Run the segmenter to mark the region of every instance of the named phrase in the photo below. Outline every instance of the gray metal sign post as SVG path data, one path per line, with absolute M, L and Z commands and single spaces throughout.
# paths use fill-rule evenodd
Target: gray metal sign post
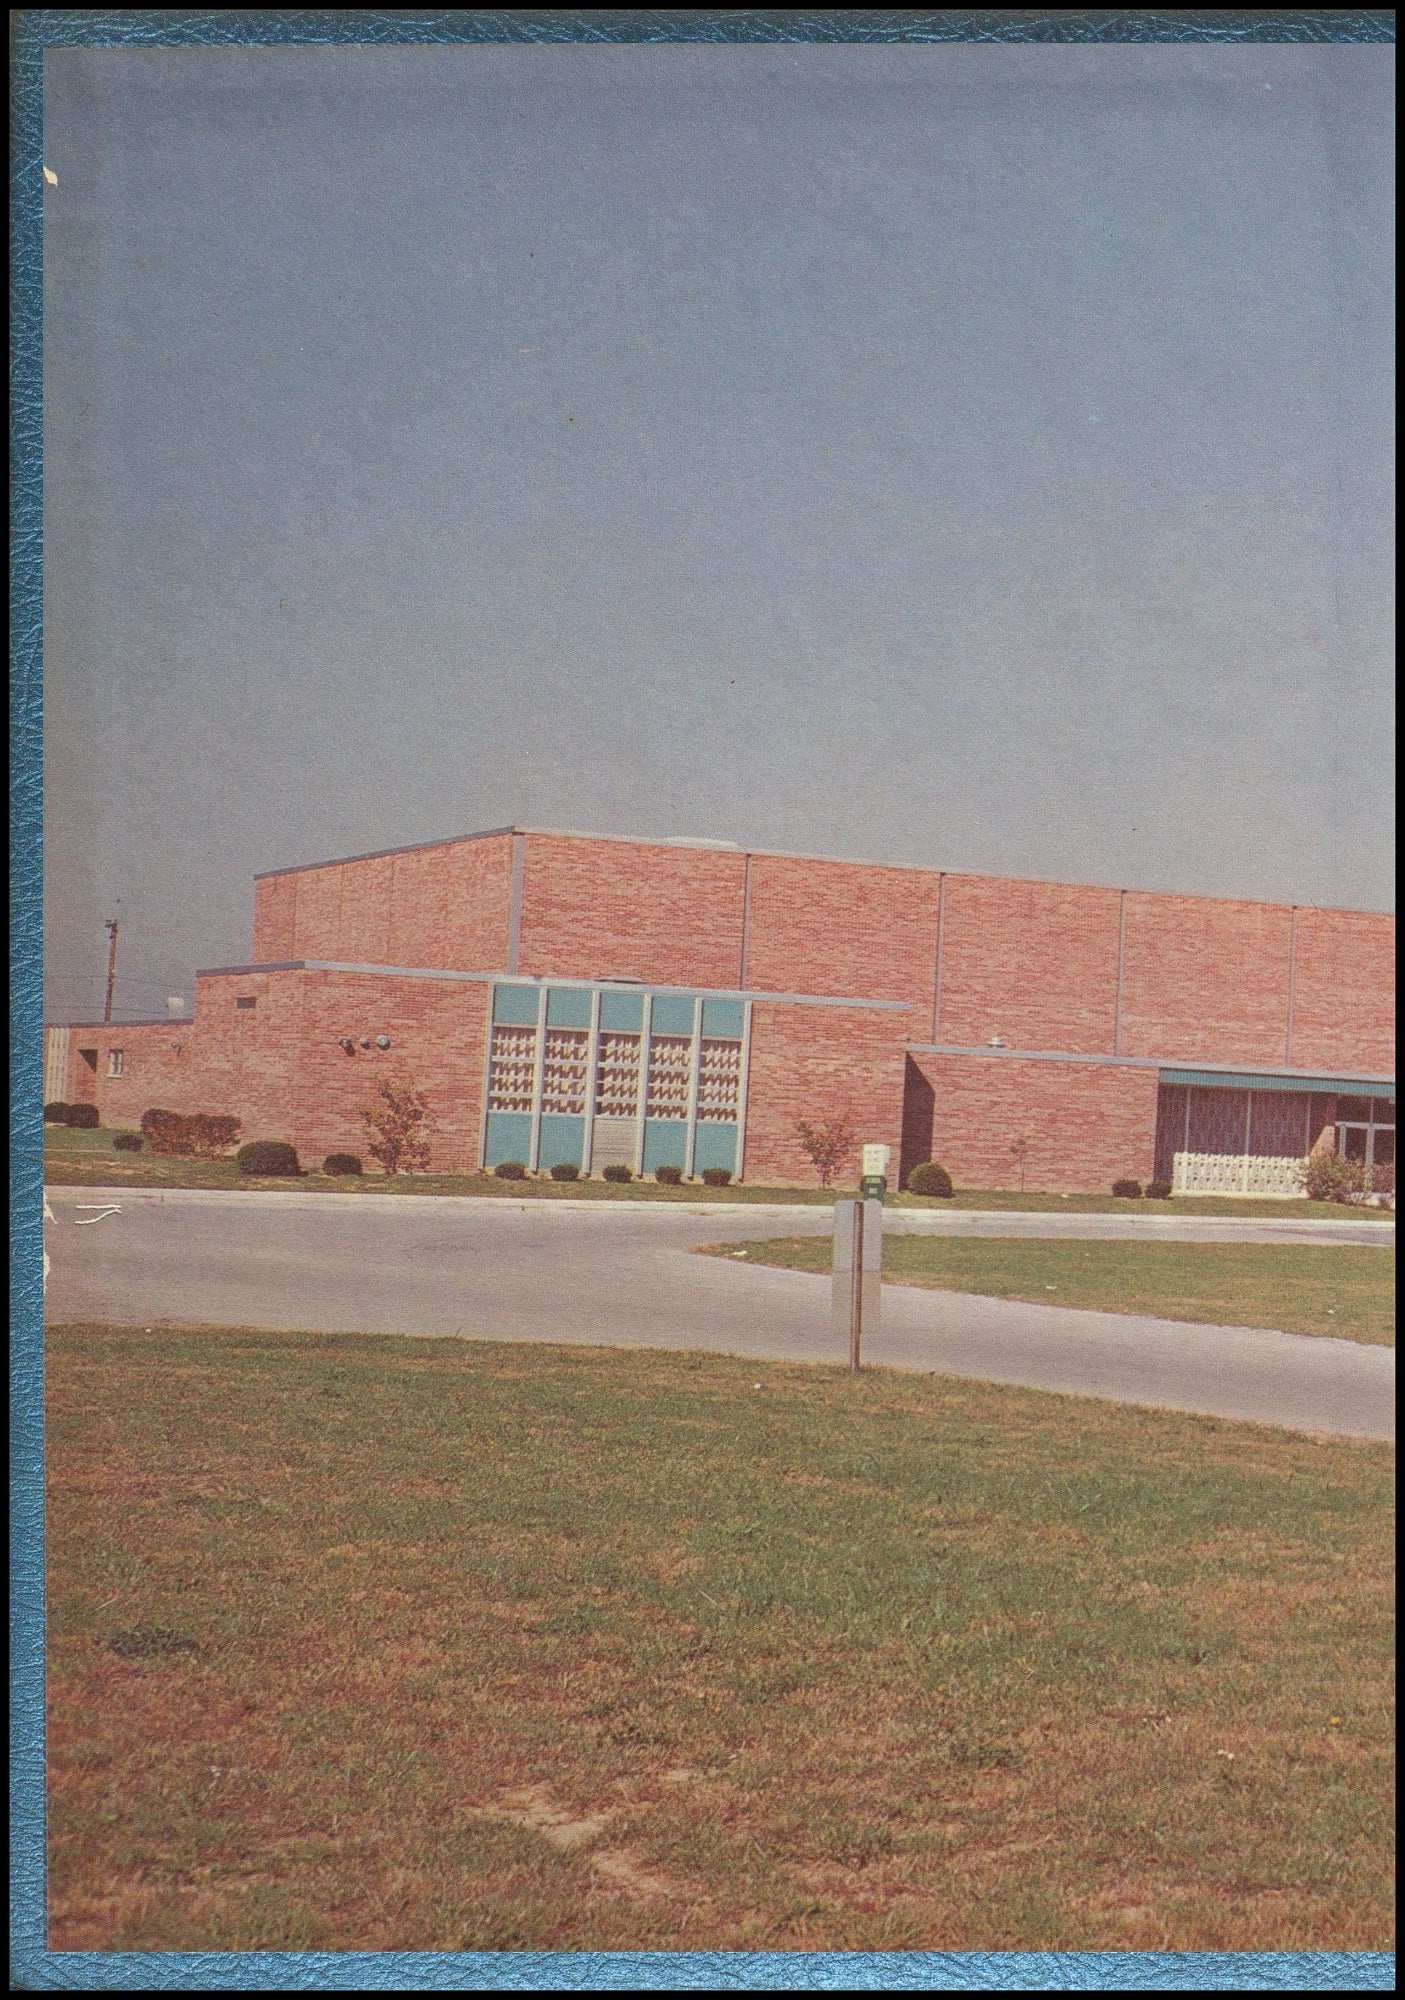
M 875 1335 L 880 1328 L 883 1221 L 883 1201 L 844 1199 L 835 1205 L 833 1280 L 833 1325 L 836 1336 L 849 1338 L 850 1372 L 860 1372 L 863 1334 Z

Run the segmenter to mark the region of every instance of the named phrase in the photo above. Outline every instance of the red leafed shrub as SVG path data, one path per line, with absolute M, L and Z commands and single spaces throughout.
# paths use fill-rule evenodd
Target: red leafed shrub
M 187 1155 L 189 1150 L 189 1119 L 183 1114 L 155 1108 L 146 1111 L 140 1120 L 142 1135 L 153 1152 L 159 1155 L 177 1157 Z
M 430 1157 L 428 1101 L 410 1077 L 380 1077 L 376 1083 L 376 1101 L 359 1111 L 368 1133 L 368 1152 L 387 1173 L 427 1171 Z
M 228 1152 L 237 1142 L 242 1131 L 242 1120 L 229 1115 L 196 1114 L 191 1119 L 191 1142 L 195 1157 L 214 1158 Z
M 242 1120 L 228 1115 L 204 1114 L 187 1115 L 159 1109 L 151 1109 L 144 1113 L 141 1122 L 141 1131 L 153 1153 L 171 1157 L 214 1159 L 226 1154 L 237 1142 L 242 1130 Z

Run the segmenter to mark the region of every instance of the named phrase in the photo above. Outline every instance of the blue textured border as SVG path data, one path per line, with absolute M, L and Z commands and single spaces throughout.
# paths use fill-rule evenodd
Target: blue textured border
M 1344 1953 L 438 1954 L 50 1954 L 44 1946 L 44 1826 L 41 1208 L 42 924 L 42 66 L 45 47 L 181 47 L 226 45 L 584 43 L 1394 43 L 1394 11 L 1071 12 L 1065 11 L 826 12 L 348 12 L 325 10 L 30 10 L 11 15 L 12 595 L 11 634 L 11 1222 L 12 1512 L 11 1545 L 12 1737 L 11 1984 L 21 1990 L 362 1990 L 1252 1990 L 1394 1990 L 1393 1955 Z
M 1393 1958 L 1385 1954 L 865 1953 L 338 1954 L 43 1954 L 41 1965 L 16 1953 L 14 1963 L 34 1964 L 34 1971 L 14 1981 L 20 1988 L 82 1990 L 305 1989 L 363 1990 L 777 1990 L 1154 1991 L 1393 1990 Z

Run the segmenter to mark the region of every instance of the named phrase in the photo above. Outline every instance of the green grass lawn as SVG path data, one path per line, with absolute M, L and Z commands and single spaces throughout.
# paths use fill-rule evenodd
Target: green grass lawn
M 1395 1337 L 1394 1248 L 1370 1245 L 1230 1244 L 1122 1241 L 925 1238 L 889 1233 L 884 1239 L 884 1278 L 911 1285 L 1056 1305 L 1223 1325 L 1259 1327 L 1394 1346 Z M 735 1257 L 743 1248 L 751 1262 L 820 1273 L 832 1270 L 831 1239 L 797 1237 L 710 1246 L 706 1254 Z
M 1384 1950 L 1391 1944 L 1391 1451 L 1383 1447 L 942 1379 L 744 1363 L 732 1359 L 349 1336 L 57 1327 L 48 1334 L 50 1945 L 53 1950 L 834 1949 Z
M 490 1196 L 498 1198 L 757 1202 L 831 1206 L 846 1190 L 749 1184 L 714 1190 L 697 1181 L 674 1189 L 643 1180 L 620 1186 L 593 1179 L 558 1184 L 545 1175 L 518 1182 L 503 1181 L 490 1174 L 405 1174 L 389 1177 L 374 1171 L 359 1177 L 328 1177 L 310 1170 L 295 1182 L 240 1175 L 232 1159 L 201 1162 L 114 1151 L 112 1130 L 83 1131 L 54 1125 L 44 1127 L 44 1178 L 49 1185 L 164 1187 L 239 1189 L 295 1186 L 304 1191 Z M 1010 1210 L 1027 1212 L 1180 1214 L 1266 1217 L 1341 1217 L 1347 1213 L 1380 1216 L 1380 1210 L 1345 1210 L 1340 1205 L 1294 1200 L 1241 1200 L 1230 1197 L 1197 1197 L 1165 1202 L 1130 1201 L 1099 1194 L 1058 1195 L 1001 1190 L 960 1190 L 946 1202 L 893 1193 L 888 1205 L 900 1209 Z

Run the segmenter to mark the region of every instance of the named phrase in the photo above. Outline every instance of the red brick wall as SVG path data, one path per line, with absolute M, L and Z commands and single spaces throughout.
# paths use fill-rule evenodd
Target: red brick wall
M 369 1133 L 358 1112 L 363 1105 L 374 1104 L 378 1079 L 411 1079 L 429 1103 L 430 1168 L 446 1172 L 476 1169 L 479 1155 L 489 987 L 480 983 L 306 973 L 297 1142 L 308 1164 L 318 1164 L 329 1150 L 355 1151 L 372 1172 Z M 337 1044 L 340 1034 L 373 1039 L 382 1032 L 391 1039 L 388 1051 L 359 1049 L 349 1058 Z
M 1120 896 L 1113 890 L 955 875 L 947 876 L 942 931 L 941 1001 L 938 1041 L 975 1045 L 999 1034 L 1010 1047 L 1088 1053 L 1113 1053 Z
M 639 979 L 665 985 L 735 988 L 740 978 L 745 859 L 741 853 L 531 834 L 524 836 L 524 878 L 518 970 L 532 976 Z
M 1240 1062 L 1271 1066 L 1285 1063 L 1291 910 L 1286 906 L 1134 892 L 1127 895 L 1121 1054 L 1173 1061 Z
M 1047 1191 L 1109 1191 L 1113 1180 L 1128 1176 L 1144 1182 L 1153 1175 L 1158 1093 L 1157 1071 L 1105 1065 L 1026 1060 L 1008 1057 L 921 1055 L 913 1058 L 934 1092 L 932 1156 L 948 1169 L 959 1188 L 1019 1188 L 1021 1162 L 1009 1148 L 1026 1132 L 1030 1141 L 1025 1160 L 1026 1188 Z
M 254 885 L 254 915 L 252 958 L 256 963 L 274 963 L 295 958 L 297 931 L 296 913 L 298 874 L 289 873 L 256 878 Z
M 800 1117 L 815 1125 L 834 1115 L 846 1115 L 854 1128 L 854 1146 L 835 1178 L 853 1187 L 859 1174 L 859 1145 L 885 1142 L 892 1147 L 895 1174 L 901 1134 L 907 1015 L 902 1013 L 754 1002 L 752 1012 L 744 1176 L 747 1181 L 815 1185 L 819 1178 L 796 1138 L 794 1124 Z
M 1394 919 L 1388 915 L 1299 908 L 1295 970 L 1292 1058 L 1295 1069 L 1363 1069 L 1369 1074 L 1393 1074 L 1395 1061 Z
M 248 1136 L 290 1138 L 310 1165 L 335 1148 L 367 1153 L 359 1111 L 379 1073 L 411 1069 L 432 1101 L 436 1166 L 477 1163 L 488 988 L 471 982 L 291 973 L 208 976 L 200 981 L 196 1022 L 72 1030 L 68 1096 L 98 1102 L 106 1123 L 134 1124 L 151 1105 L 240 1115 Z M 812 1179 L 793 1122 L 847 1111 L 856 1139 L 901 1143 L 906 1044 L 930 1037 L 940 878 L 934 873 L 754 855 L 746 983 L 754 990 L 902 999 L 907 1012 L 755 1004 L 745 1176 L 766 1182 Z M 519 970 L 532 977 L 626 977 L 680 987 L 731 988 L 740 983 L 746 858 L 741 852 L 527 834 Z M 950 874 L 946 880 L 939 1040 L 1111 1054 L 1117 985 L 1118 892 Z M 263 961 L 302 957 L 487 971 L 507 968 L 513 837 L 500 835 L 263 878 L 256 888 L 255 956 Z M 1127 894 L 1121 1054 L 1169 1062 L 1285 1065 L 1290 912 L 1286 907 L 1134 892 Z M 1017 1185 L 1013 1139 L 1029 1130 L 1028 1186 L 1101 1189 L 1120 1176 L 1152 1174 L 1156 1071 L 921 1054 L 915 1060 L 933 1092 L 931 1152 L 968 1186 Z M 1385 1071 L 1393 1064 L 1393 920 L 1383 916 L 1306 909 L 1299 911 L 1293 1068 Z M 390 1035 L 391 1051 L 342 1054 L 337 1036 Z M 909 1156 L 928 1110 L 908 1093 Z M 105 1076 L 111 1046 L 128 1052 L 124 1078 Z M 98 1076 L 80 1062 L 79 1046 L 99 1048 Z
M 194 1067 L 193 1027 L 189 1021 L 179 1020 L 154 1024 L 105 1024 L 70 1027 L 66 1102 L 98 1104 L 102 1125 L 113 1128 L 136 1128 L 144 1111 L 151 1108 L 186 1109 L 185 1098 Z M 109 1055 L 113 1049 L 124 1051 L 124 1070 L 120 1079 L 107 1076 Z M 80 1048 L 97 1051 L 96 1071 L 81 1057 Z
M 504 970 L 507 964 L 512 860 L 512 836 L 502 835 L 315 867 L 258 879 L 255 886 L 254 963 L 307 959 L 458 970 Z
M 747 984 L 762 990 L 863 998 L 898 998 L 911 1004 L 908 1038 L 929 1039 L 935 971 L 938 877 L 922 872 L 852 864 L 755 855 L 752 864 Z
M 526 836 L 519 970 L 532 976 L 632 978 L 669 985 L 729 988 L 741 983 L 745 856 L 738 852 L 532 833 Z M 978 1045 L 998 1033 L 1012 1047 L 1113 1053 L 1119 896 L 1112 890 L 951 874 L 946 877 L 939 1041 Z M 266 877 L 256 884 L 255 960 L 303 958 L 489 971 L 507 968 L 513 838 L 506 834 Z M 1176 1061 L 1283 1065 L 1286 1057 L 1289 908 L 1248 902 L 1128 892 L 1120 1053 Z M 756 990 L 902 999 L 911 1004 L 910 1034 L 921 1042 L 931 1034 L 939 884 L 937 873 L 755 854 L 752 858 L 747 984 Z M 1300 910 L 1293 1066 L 1379 1068 L 1393 1060 L 1392 919 L 1380 915 Z
M 330 1151 L 355 1151 L 373 1171 L 360 1107 L 373 1102 L 378 1077 L 411 1077 L 430 1102 L 431 1166 L 461 1170 L 477 1163 L 486 1031 L 487 986 L 474 982 L 401 979 L 377 974 L 290 972 L 220 975 L 201 980 L 199 993 L 201 1105 L 173 1106 L 235 1113 L 245 1122 L 244 1138 L 283 1138 L 296 1146 L 305 1166 L 316 1167 Z M 254 1009 L 237 1009 L 237 996 L 255 996 Z M 358 1045 L 350 1057 L 339 1045 L 343 1035 Z M 389 1050 L 373 1047 L 378 1034 L 389 1036 Z M 358 1047 L 362 1036 L 373 1042 L 369 1051 Z
M 304 975 L 295 971 L 202 976 L 197 980 L 194 1064 L 188 1101 L 170 1108 L 238 1116 L 244 1123 L 243 1139 L 293 1139 L 291 1108 L 296 1102 Z M 238 997 L 253 997 L 256 1006 L 248 1011 L 235 1007 Z

